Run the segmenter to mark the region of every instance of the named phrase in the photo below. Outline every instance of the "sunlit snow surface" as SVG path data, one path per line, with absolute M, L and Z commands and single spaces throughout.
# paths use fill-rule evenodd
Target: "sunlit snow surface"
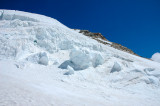
M 160 106 L 160 63 L 132 55 L 115 49 L 109 46 L 98 43 L 97 41 L 87 37 L 65 26 L 56 20 L 42 15 L 28 13 L 19 11 L 7 10 L 0 10 L 0 106 L 73 106 L 125 106 Z
M 160 63 L 160 53 L 156 53 L 152 55 L 151 59 L 155 61 Z

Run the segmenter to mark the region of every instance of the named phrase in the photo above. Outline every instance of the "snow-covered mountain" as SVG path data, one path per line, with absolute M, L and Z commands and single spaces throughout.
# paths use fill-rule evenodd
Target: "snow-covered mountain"
M 0 10 L 0 106 L 67 106 L 107 106 L 105 105 L 114 106 L 160 106 L 160 63 L 149 60 L 114 48 L 109 45 L 104 45 L 96 40 L 84 35 L 78 31 L 69 28 L 52 18 L 41 15 L 19 11 L 9 10 Z

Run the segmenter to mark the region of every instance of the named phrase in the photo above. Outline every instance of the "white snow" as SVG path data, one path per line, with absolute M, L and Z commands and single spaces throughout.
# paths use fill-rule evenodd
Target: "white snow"
M 160 53 L 156 53 L 152 55 L 151 59 L 157 62 L 160 62 Z
M 107 40 L 104 40 L 100 38 L 95 38 L 103 42 L 105 42 L 111 45 L 113 43 Z
M 40 64 L 44 65 L 48 65 L 48 57 L 46 52 L 41 52 L 39 53 L 38 53 L 31 55 L 26 58 L 26 60 L 31 62 Z
M 72 64 L 73 62 L 73 65 L 72 65 L 75 70 L 82 70 L 92 66 L 93 67 L 97 67 L 98 65 L 102 65 L 104 63 L 104 59 L 103 58 L 100 54 L 94 53 L 92 51 L 80 50 L 73 49 L 70 54 L 70 60 Z
M 101 44 L 95 40 L 81 34 L 65 26 L 56 20 L 45 16 L 41 15 L 18 11 L 10 10 L 0 10 L 0 106 L 67 106 L 107 106 L 156 106 L 160 106 L 160 63 L 143 58 L 118 50 L 106 45 Z
M 111 73 L 116 72 L 122 71 L 121 70 L 121 66 L 116 62 L 114 62 L 114 64 L 111 70 Z
M 64 74 L 66 75 L 70 75 L 74 74 L 74 69 L 68 65 L 67 68 L 68 70 L 69 71 Z

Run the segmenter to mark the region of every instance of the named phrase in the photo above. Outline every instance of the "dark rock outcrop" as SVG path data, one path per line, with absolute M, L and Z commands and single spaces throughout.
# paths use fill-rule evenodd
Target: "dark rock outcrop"
M 94 33 L 87 30 L 81 30 L 78 32 L 84 34 L 84 35 L 92 38 L 93 39 L 97 40 L 97 41 L 106 45 L 109 45 L 114 48 L 120 50 L 127 52 L 131 54 L 133 54 L 138 56 L 140 55 L 138 55 L 132 51 L 133 50 L 126 48 L 128 47 L 125 47 L 120 44 L 108 41 L 101 33 Z M 76 30 L 78 29 L 73 29 Z
M 100 38 L 104 40 L 108 40 L 100 33 L 94 33 L 90 32 L 87 30 L 80 30 L 79 34 L 80 33 L 82 33 L 87 36 L 94 38 Z
M 135 53 L 130 49 L 128 49 L 128 48 L 121 45 L 117 43 L 112 42 L 111 47 L 116 48 L 116 49 L 124 51 L 138 56 L 136 53 Z

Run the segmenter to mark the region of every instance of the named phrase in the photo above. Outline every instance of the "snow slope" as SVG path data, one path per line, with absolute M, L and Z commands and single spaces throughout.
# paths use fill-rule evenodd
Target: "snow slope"
M 8 10 L 0 10 L 0 106 L 29 106 L 62 106 L 66 105 L 73 106 L 107 106 L 105 105 L 114 106 L 133 106 L 137 105 L 144 106 L 160 106 L 160 63 L 152 61 L 121 51 L 115 49 L 109 46 L 101 44 L 95 40 L 81 34 L 67 27 L 56 20 L 42 15 L 34 14 L 20 11 Z

